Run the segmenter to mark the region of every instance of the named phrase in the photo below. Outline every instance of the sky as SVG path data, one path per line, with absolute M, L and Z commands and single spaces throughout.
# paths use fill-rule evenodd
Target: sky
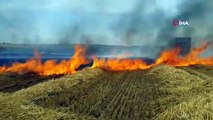
M 0 42 L 27 44 L 56 44 L 79 43 L 114 45 L 166 45 L 175 37 L 191 37 L 195 44 L 200 44 L 204 41 L 212 41 L 213 36 L 211 32 L 213 29 L 213 23 L 211 22 L 213 17 L 213 5 L 211 0 L 193 0 L 195 1 L 187 0 L 142 0 L 67 0 L 10 0 L 0 0 Z M 174 27 L 171 22 L 176 19 L 188 21 L 190 25 L 188 26 L 182 26 Z

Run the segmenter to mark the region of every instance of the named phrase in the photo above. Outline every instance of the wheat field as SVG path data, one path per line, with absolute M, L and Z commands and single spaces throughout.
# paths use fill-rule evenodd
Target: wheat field
M 32 86 L 11 92 L 0 92 L 0 119 L 5 120 L 33 120 L 37 119 L 48 120 L 59 120 L 80 119 L 91 120 L 89 119 L 118 120 L 148 120 L 152 119 L 161 120 L 174 120 L 178 119 L 183 120 L 213 120 L 213 67 L 195 66 L 178 68 L 162 65 L 147 70 L 140 70 L 117 72 L 110 72 L 99 69 L 86 68 L 72 75 L 66 75 L 62 77 L 51 79 L 45 82 L 42 82 Z M 0 79 L 7 81 L 7 77 L 1 74 Z

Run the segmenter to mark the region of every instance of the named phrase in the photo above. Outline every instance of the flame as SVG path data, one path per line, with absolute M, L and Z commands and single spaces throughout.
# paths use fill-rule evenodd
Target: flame
M 180 56 L 180 48 L 176 48 L 171 50 L 166 50 L 162 52 L 160 56 L 153 64 L 149 65 L 144 61 L 140 59 L 97 59 L 96 57 L 92 58 L 94 59 L 94 62 L 92 68 L 97 68 L 95 67 L 102 68 L 108 70 L 116 71 L 129 70 L 143 69 L 147 69 L 153 67 L 154 67 L 160 64 L 164 64 L 177 67 L 180 66 L 187 66 L 194 65 L 198 64 L 203 65 L 213 66 L 213 56 L 206 58 L 199 57 L 199 55 L 205 51 L 208 47 L 209 45 L 207 42 L 198 48 L 193 48 L 189 54 L 184 56 Z
M 149 66 L 148 66 L 146 62 L 140 59 L 133 59 L 135 60 L 129 59 L 99 59 L 95 57 L 94 56 L 93 61 L 94 62 L 92 68 L 96 68 L 97 67 L 102 68 L 107 70 L 116 71 L 130 70 L 143 69 L 147 69 L 151 67 Z
M 198 56 L 200 55 L 208 48 L 209 44 L 207 43 L 206 43 L 197 48 L 193 48 L 190 53 L 184 56 L 180 56 L 179 53 L 180 55 L 180 48 L 176 48 L 172 50 L 169 50 L 163 51 L 159 58 L 158 58 L 154 64 L 151 65 L 154 66 L 161 64 L 166 64 L 172 66 L 187 66 L 194 65 L 198 64 L 203 65 L 213 66 L 213 56 L 208 58 L 203 58 Z
M 180 56 L 180 48 L 176 48 L 171 50 L 166 50 L 162 52 L 161 53 L 159 58 L 152 64 L 147 64 L 144 60 L 140 59 L 133 59 L 123 58 L 126 56 L 130 56 L 129 52 L 123 56 L 118 56 L 117 58 L 103 59 L 98 59 L 98 58 L 94 56 L 93 59 L 93 64 L 91 68 L 101 68 L 106 70 L 115 71 L 131 70 L 146 69 L 153 67 L 154 67 L 160 64 L 164 64 L 177 67 L 180 66 L 187 66 L 199 64 L 202 65 L 213 66 L 213 55 L 209 57 L 205 58 L 199 56 L 208 48 L 209 45 L 210 44 L 206 43 L 197 48 L 193 48 L 190 53 L 184 56 Z M 71 74 L 76 72 L 76 69 L 80 67 L 81 65 L 89 63 L 85 55 L 85 50 L 82 46 L 78 45 L 76 46 L 75 47 L 75 54 L 68 60 L 63 60 L 59 63 L 58 63 L 54 60 L 49 60 L 43 63 L 42 63 L 41 59 L 41 55 L 39 54 L 37 50 L 36 49 L 34 54 L 35 54 L 34 58 L 31 59 L 24 63 L 15 63 L 10 66 L 1 66 L 0 69 L 0 73 L 7 72 L 15 72 L 20 73 L 33 72 L 41 75 L 66 74 Z
M 36 49 L 35 54 L 34 58 L 33 58 L 29 60 L 25 63 L 15 63 L 13 64 L 9 67 L 4 66 L 0 67 L 0 73 L 7 72 L 15 72 L 19 73 L 32 72 L 37 73 L 41 75 L 45 75 L 62 74 L 71 74 L 75 72 L 76 72 L 76 70 L 80 65 L 88 63 L 87 59 L 85 57 L 85 52 L 84 48 L 78 45 L 75 48 L 75 53 L 72 58 L 69 59 L 71 60 L 63 60 L 59 63 L 55 63 L 57 62 L 54 60 L 49 60 L 45 62 L 42 64 L 41 60 L 41 56 Z

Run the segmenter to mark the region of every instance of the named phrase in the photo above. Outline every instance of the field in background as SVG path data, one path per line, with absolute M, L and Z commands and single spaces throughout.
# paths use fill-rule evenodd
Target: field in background
M 157 119 L 161 120 L 178 119 L 184 120 L 187 119 L 200 119 L 198 120 L 207 119 L 213 119 L 213 67 L 196 66 L 176 68 L 162 65 L 148 70 L 142 70 L 118 72 L 109 72 L 98 69 L 94 69 L 86 68 L 72 75 L 60 76 L 59 77 L 45 78 L 39 84 L 26 86 L 22 88 L 12 90 L 12 93 L 8 93 L 8 91 L 3 88 L 0 94 L 0 119 L 15 119 L 20 120 L 25 119 L 29 120 L 40 119 L 104 119 L 114 119 L 127 120 L 131 119 L 135 120 L 148 119 Z M 1 81 L 4 80 L 4 82 L 8 84 L 13 81 L 13 85 L 16 83 L 14 77 L 12 80 L 10 75 L 6 74 L 2 74 L 0 77 Z M 23 81 L 27 81 L 29 78 L 23 76 Z
M 72 55 L 73 57 L 75 44 L 66 44 L 59 45 L 61 44 L 45 45 L 39 45 L 9 44 L 1 44 L 0 42 L 0 66 L 5 65 L 10 65 L 15 62 L 19 62 L 23 63 L 27 61 L 26 60 L 31 58 L 34 57 L 34 52 L 36 49 L 40 53 L 42 57 L 41 59 L 43 62 L 48 60 L 53 59 L 59 62 L 64 59 L 69 60 Z M 131 53 L 131 57 L 129 58 L 142 58 L 148 62 L 146 63 L 150 63 L 154 62 L 154 58 L 158 56 L 160 51 L 164 48 L 157 46 L 126 46 L 106 45 L 89 45 L 81 44 L 86 50 L 86 57 L 90 59 L 90 57 L 95 55 L 99 58 L 117 58 L 117 56 L 126 54 L 127 53 Z M 152 49 L 155 48 L 155 51 Z M 154 55 L 152 56 L 149 55 Z

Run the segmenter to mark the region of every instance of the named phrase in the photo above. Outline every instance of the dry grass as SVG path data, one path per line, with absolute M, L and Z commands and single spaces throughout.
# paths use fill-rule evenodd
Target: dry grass
M 205 119 L 212 120 L 213 118 L 213 84 L 213 79 L 207 76 L 201 75 L 194 75 L 187 72 L 183 70 L 174 68 L 173 67 L 163 66 L 159 66 L 159 67 L 152 69 L 148 75 L 153 77 L 153 80 L 155 80 L 156 86 L 158 88 L 160 97 L 157 100 L 161 106 L 161 111 L 156 115 L 155 119 L 164 120 L 178 119 L 183 120 L 207 120 Z
M 38 84 L 29 88 L 23 89 L 11 94 L 5 93 L 0 93 L 0 119 L 4 120 L 7 119 L 25 120 L 43 119 L 47 120 L 70 119 L 129 119 L 142 119 L 177 120 L 175 119 L 186 120 L 190 119 L 193 120 L 213 120 L 213 81 L 208 68 L 208 75 L 204 72 L 200 73 L 197 67 L 196 70 L 187 68 L 187 69 L 176 68 L 162 65 L 151 69 L 147 72 L 141 71 L 136 71 L 117 73 L 106 72 L 100 69 L 85 69 L 74 74 L 65 76 L 56 80 L 52 80 Z
M 43 119 L 47 120 L 60 119 L 84 119 L 82 118 L 88 119 L 92 119 L 89 117 L 87 117 L 79 115 L 73 113 L 73 114 L 70 113 L 68 114 L 56 111 L 56 110 L 47 109 L 36 105 L 32 103 L 32 100 L 41 96 L 44 96 L 48 94 L 53 94 L 68 89 L 72 89 L 73 86 L 83 81 L 84 82 L 88 82 L 96 78 L 101 74 L 103 73 L 103 71 L 99 69 L 92 70 L 88 69 L 84 69 L 84 70 L 75 74 L 65 76 L 57 80 L 51 80 L 47 82 L 42 83 L 26 89 L 23 89 L 19 91 L 12 94 L 8 94 L 0 93 L 0 119 L 6 120 L 10 119 L 12 120 L 16 119 L 17 120 L 21 120 L 25 119 L 28 120 Z

